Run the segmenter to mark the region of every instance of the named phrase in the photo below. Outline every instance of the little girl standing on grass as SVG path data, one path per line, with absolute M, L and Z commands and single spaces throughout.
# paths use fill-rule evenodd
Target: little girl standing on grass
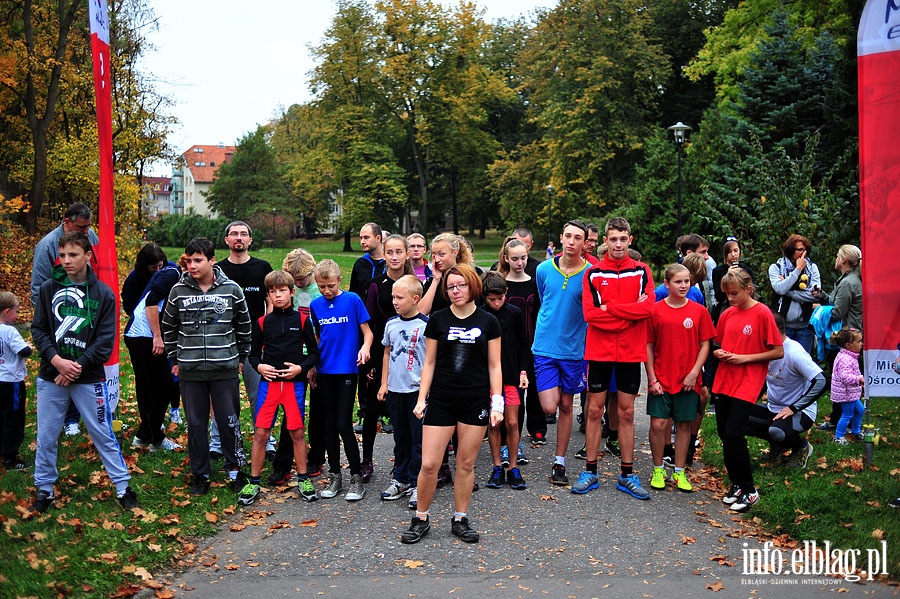
M 722 441 L 724 464 L 733 485 L 722 501 L 734 511 L 745 512 L 760 500 L 754 484 L 746 433 L 750 413 L 759 396 L 766 378 L 769 361 L 784 357 L 783 344 L 772 313 L 767 307 L 753 299 L 754 288 L 751 277 L 745 269 L 730 269 L 722 278 L 721 286 L 731 306 L 722 313 L 717 325 L 715 343 L 720 346 L 713 354 L 720 361 L 711 392 L 716 398 L 716 411 L 717 431 Z
M 845 327 L 833 334 L 830 340 L 831 344 L 841 348 L 836 356 L 832 372 L 831 393 L 831 401 L 840 405 L 842 412 L 835 431 L 834 442 L 843 445 L 859 439 L 864 411 L 864 406 L 861 400 L 862 386 L 865 380 L 859 368 L 859 357 L 863 344 L 863 337 L 860 331 L 851 327 Z M 851 426 L 851 433 L 847 434 L 847 426 Z

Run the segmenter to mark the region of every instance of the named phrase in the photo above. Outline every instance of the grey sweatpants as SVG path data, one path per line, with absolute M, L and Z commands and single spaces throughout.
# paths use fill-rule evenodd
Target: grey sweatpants
M 105 382 L 78 384 L 63 387 L 39 377 L 37 381 L 37 448 L 35 458 L 34 482 L 37 489 L 51 492 L 58 477 L 57 462 L 58 440 L 63 428 L 70 399 L 81 415 L 88 432 L 110 478 L 115 485 L 118 493 L 124 492 L 128 486 L 130 475 L 122 455 L 121 449 L 112 429 L 112 416 Z

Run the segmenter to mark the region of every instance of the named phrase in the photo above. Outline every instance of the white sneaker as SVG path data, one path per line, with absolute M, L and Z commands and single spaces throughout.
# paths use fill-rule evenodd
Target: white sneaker
M 170 411 L 170 422 L 174 424 L 179 425 L 183 424 L 183 420 L 178 408 L 171 408 Z
M 381 499 L 387 501 L 394 501 L 410 494 L 411 491 L 409 485 L 398 482 L 396 479 L 392 479 L 389 485 L 381 494 Z
M 159 444 L 154 444 L 150 446 L 150 451 L 154 452 L 162 450 L 169 451 L 174 451 L 179 450 L 184 448 L 181 445 L 175 442 L 168 438 L 164 438 Z
M 75 436 L 80 434 L 81 430 L 79 425 L 76 421 L 75 423 L 70 423 L 65 426 L 65 436 Z
M 133 448 L 139 448 L 148 447 L 150 444 L 142 441 L 136 434 L 132 439 L 131 446 Z
M 411 489 L 410 497 L 408 503 L 408 508 L 413 510 L 417 509 L 418 502 L 417 499 L 417 486 Z
M 361 500 L 365 496 L 366 490 L 362 482 L 362 478 L 360 474 L 352 474 L 348 491 L 345 495 L 345 500 L 349 502 L 357 501 Z

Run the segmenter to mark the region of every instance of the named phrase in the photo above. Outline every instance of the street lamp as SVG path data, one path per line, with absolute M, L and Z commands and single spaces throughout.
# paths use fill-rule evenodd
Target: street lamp
M 682 236 L 682 163 L 683 145 L 686 138 L 686 134 L 692 130 L 692 128 L 679 121 L 674 125 L 667 128 L 673 132 L 677 150 L 677 175 L 678 179 L 677 188 L 677 236 Z
M 552 226 L 552 206 L 553 200 L 554 188 L 550 183 L 545 187 L 548 197 L 548 228 L 547 237 L 548 241 L 552 240 L 553 231 Z

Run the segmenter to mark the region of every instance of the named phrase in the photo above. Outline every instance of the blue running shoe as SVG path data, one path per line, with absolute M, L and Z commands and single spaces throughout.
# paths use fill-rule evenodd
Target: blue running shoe
M 639 479 L 636 474 L 631 474 L 627 476 L 620 475 L 616 487 L 619 490 L 627 493 L 638 499 L 645 500 L 650 500 L 650 494 L 642 487 Z
M 508 446 L 503 445 L 500 449 L 501 464 L 504 468 L 508 468 L 510 465 L 510 458 Z
M 592 490 L 599 488 L 599 479 L 597 474 L 587 471 L 583 471 L 580 475 L 578 480 L 572 487 L 571 492 L 577 494 L 585 494 Z

